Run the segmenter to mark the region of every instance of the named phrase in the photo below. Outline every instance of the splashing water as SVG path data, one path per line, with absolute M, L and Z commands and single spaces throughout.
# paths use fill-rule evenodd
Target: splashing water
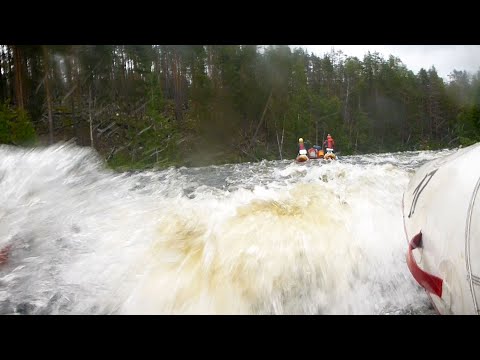
M 66 144 L 30 150 L 0 146 L 0 249 L 8 249 L 8 257 L 0 262 L 0 314 L 380 314 L 433 313 L 428 297 L 410 276 L 405 261 L 406 241 L 403 229 L 401 206 L 402 195 L 414 170 L 426 161 L 450 154 L 452 150 L 341 157 L 337 162 L 325 163 L 316 160 L 299 165 L 290 160 L 194 168 L 181 168 L 120 175 L 108 170 L 91 150 Z

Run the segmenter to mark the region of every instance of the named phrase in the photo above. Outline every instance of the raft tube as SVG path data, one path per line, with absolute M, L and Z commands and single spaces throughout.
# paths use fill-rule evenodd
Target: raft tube
M 429 294 L 435 307 L 440 314 L 479 314 L 480 298 L 480 196 L 478 196 L 480 183 L 480 142 L 448 156 L 434 160 L 420 167 L 409 183 L 402 200 L 404 227 L 407 243 L 407 265 L 414 278 Z
M 305 162 L 309 159 L 307 155 L 299 155 L 296 157 L 296 161 L 299 162 Z

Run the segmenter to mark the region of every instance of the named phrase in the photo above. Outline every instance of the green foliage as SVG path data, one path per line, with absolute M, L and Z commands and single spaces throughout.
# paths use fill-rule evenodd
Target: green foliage
M 145 116 L 141 119 L 133 117 L 121 117 L 116 119 L 117 123 L 121 124 L 128 129 L 124 135 L 129 145 L 123 152 L 118 152 L 110 158 L 108 163 L 115 169 L 121 169 L 128 168 L 141 169 L 153 167 L 164 167 L 173 165 L 180 161 L 181 151 L 178 150 L 178 146 L 181 142 L 177 125 L 174 120 L 174 106 L 170 101 L 166 101 L 162 96 L 161 88 L 157 78 L 151 74 L 148 92 L 149 97 L 146 106 Z
M 29 116 L 26 111 L 18 109 L 13 109 L 6 103 L 0 105 L 0 143 L 18 145 L 29 145 L 34 143 L 36 138 L 34 129 Z
M 396 57 L 383 58 L 379 53 L 368 53 L 361 59 L 333 51 L 320 57 L 285 45 L 262 47 L 254 45 L 64 45 L 48 47 L 50 69 L 46 69 L 41 46 L 22 46 L 25 106 L 33 121 L 24 113 L 4 105 L 0 108 L 0 142 L 21 145 L 34 139 L 33 123 L 40 138 L 47 138 L 48 126 L 44 78 L 48 70 L 51 97 L 55 141 L 75 137 L 80 145 L 91 146 L 90 122 L 92 118 L 93 147 L 116 169 L 159 167 L 175 165 L 202 165 L 271 159 L 294 158 L 299 136 L 320 146 L 328 133 L 332 133 L 338 149 L 344 155 L 376 152 L 439 148 L 458 144 L 467 145 L 480 140 L 480 72 L 472 76 L 463 71 L 453 71 L 450 83 L 439 77 L 434 67 L 413 73 Z M 13 51 L 7 46 L 0 49 L 0 102 L 16 92 L 15 74 L 10 65 Z
M 458 120 L 456 124 L 456 131 L 458 135 L 460 144 L 464 146 L 469 146 L 476 142 L 480 141 L 480 106 L 475 104 L 476 105 L 464 107 L 462 111 L 458 114 Z

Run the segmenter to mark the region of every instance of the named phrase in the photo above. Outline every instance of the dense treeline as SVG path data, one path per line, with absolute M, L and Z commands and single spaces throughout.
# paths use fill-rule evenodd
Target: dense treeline
M 0 143 L 23 145 L 28 144 L 44 144 L 70 140 L 81 146 L 92 146 L 113 166 L 163 166 L 175 164 L 192 165 L 295 157 L 298 136 L 319 145 L 328 131 L 334 135 L 338 150 L 343 154 L 423 149 L 467 145 L 480 140 L 480 72 L 474 75 L 454 69 L 448 82 L 439 77 L 434 67 L 414 74 L 399 59 L 391 56 L 386 60 L 377 53 L 367 53 L 362 60 L 333 51 L 320 57 L 286 46 L 261 47 L 252 45 L 215 46 L 211 45 L 74 45 L 50 46 L 0 45 Z

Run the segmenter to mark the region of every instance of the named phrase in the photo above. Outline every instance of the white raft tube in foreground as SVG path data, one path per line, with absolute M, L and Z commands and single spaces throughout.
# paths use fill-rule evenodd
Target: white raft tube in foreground
M 408 243 L 407 264 L 414 278 L 429 293 L 436 308 L 440 314 L 479 314 L 480 298 L 480 198 L 479 194 L 480 180 L 480 142 L 469 147 L 462 149 L 451 155 L 430 162 L 422 166 L 412 178 L 403 197 L 403 214 L 405 231 Z

